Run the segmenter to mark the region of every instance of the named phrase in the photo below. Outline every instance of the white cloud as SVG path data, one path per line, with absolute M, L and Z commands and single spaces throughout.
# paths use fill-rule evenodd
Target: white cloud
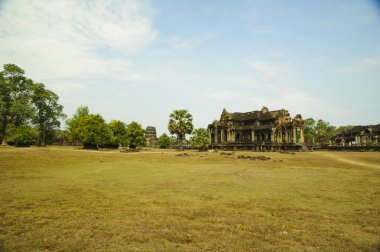
M 169 39 L 169 43 L 170 45 L 173 49 L 186 50 L 193 49 L 198 47 L 202 45 L 208 41 L 212 38 L 212 35 L 211 34 L 208 34 L 200 36 L 197 37 L 185 38 L 177 36 L 173 36 Z
M 129 92 L 126 87 L 122 86 L 118 86 L 118 95 L 122 97 L 126 97 L 129 96 Z
M 87 89 L 87 87 L 85 84 L 76 82 L 68 81 L 52 81 L 50 84 L 50 86 L 54 92 L 63 93 L 69 93 L 75 91 L 83 91 Z
M 157 33 L 153 28 L 151 22 L 153 10 L 146 2 L 137 0 L 121 1 L 103 0 L 85 1 L 63 1 L 33 0 L 29 1 L 16 0 L 3 2 L 0 11 L 0 63 L 14 63 L 27 70 L 27 75 L 39 82 L 51 79 L 93 78 L 102 77 L 110 79 L 135 80 L 140 78 L 140 73 L 134 69 L 127 56 L 141 52 L 155 40 Z M 60 89 L 77 89 L 79 85 L 74 85 L 67 81 L 61 81 Z M 109 51 L 116 52 L 117 57 L 110 57 Z M 87 85 L 85 81 L 83 85 Z
M 370 69 L 379 68 L 380 66 L 380 56 L 375 56 L 371 57 L 368 57 L 362 58 L 358 60 L 350 65 L 339 68 L 339 71 L 345 73 L 351 73 L 368 70 Z
M 380 65 L 380 58 L 365 58 L 361 60 L 360 64 L 364 66 L 373 66 Z
M 205 92 L 203 96 L 207 99 L 214 100 L 229 100 L 238 98 L 243 96 L 243 94 L 239 92 L 227 90 L 221 91 L 213 91 L 209 90 Z
M 284 78 L 284 76 L 289 74 L 290 70 L 288 64 L 284 62 L 274 62 L 268 61 L 252 60 L 254 61 L 249 61 L 248 63 L 252 68 L 254 71 L 260 73 L 262 78 L 267 79 Z

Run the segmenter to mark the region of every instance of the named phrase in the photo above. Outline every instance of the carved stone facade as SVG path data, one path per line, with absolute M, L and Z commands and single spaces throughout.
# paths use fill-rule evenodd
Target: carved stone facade
M 353 128 L 351 129 L 347 130 L 331 139 L 332 145 L 339 146 L 359 146 L 376 145 L 380 145 L 380 124 L 376 125 L 358 126 L 351 127 Z
M 260 111 L 255 111 L 243 113 L 229 113 L 224 109 L 219 121 L 215 120 L 213 123 L 208 125 L 210 139 L 209 140 L 211 148 L 234 149 L 261 150 L 287 150 L 301 149 L 304 142 L 304 122 L 300 114 L 296 115 L 292 120 L 288 111 L 283 109 L 274 111 L 269 111 L 267 107 L 263 107 Z
M 145 131 L 146 147 L 151 147 L 153 148 L 158 146 L 158 141 L 156 133 L 156 128 L 152 126 L 148 126 Z

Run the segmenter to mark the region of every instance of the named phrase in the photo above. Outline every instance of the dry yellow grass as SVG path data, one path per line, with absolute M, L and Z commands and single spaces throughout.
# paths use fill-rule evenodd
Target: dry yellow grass
M 140 153 L 119 153 L 115 151 L 80 151 L 69 147 L 23 148 L 0 147 L 0 251 L 255 251 L 259 250 L 326 251 L 377 251 L 380 247 L 380 153 L 353 153 L 321 152 L 288 154 L 243 152 L 228 156 L 213 153 L 187 152 L 190 157 L 177 157 L 176 151 L 146 150 Z M 238 159 L 238 155 L 253 156 L 264 155 L 272 158 L 267 161 Z

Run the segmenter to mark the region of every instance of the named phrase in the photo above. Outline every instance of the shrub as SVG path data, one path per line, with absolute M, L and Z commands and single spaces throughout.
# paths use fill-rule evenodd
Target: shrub
M 34 144 L 36 143 L 38 136 L 36 132 L 32 127 L 26 125 L 22 125 L 16 128 L 14 126 L 10 126 L 7 131 L 8 131 L 9 136 L 6 140 L 7 144 L 18 147 L 29 147 Z
M 160 148 L 166 148 L 170 147 L 171 141 L 170 137 L 167 134 L 163 133 L 158 139 L 158 144 Z

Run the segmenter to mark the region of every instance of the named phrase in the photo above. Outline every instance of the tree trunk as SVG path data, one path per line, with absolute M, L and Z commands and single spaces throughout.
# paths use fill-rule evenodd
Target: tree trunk
M 178 146 L 180 150 L 183 150 L 183 138 L 182 134 L 178 134 Z
M 45 147 L 46 145 L 46 132 L 44 129 L 42 139 L 42 146 Z
M 5 124 L 2 124 L 0 131 L 0 145 L 2 144 L 4 139 L 5 139 L 6 129 L 6 122 L 3 123 Z
M 41 130 L 40 132 L 39 141 L 39 146 L 41 147 L 45 147 L 46 145 L 46 132 L 45 130 Z

